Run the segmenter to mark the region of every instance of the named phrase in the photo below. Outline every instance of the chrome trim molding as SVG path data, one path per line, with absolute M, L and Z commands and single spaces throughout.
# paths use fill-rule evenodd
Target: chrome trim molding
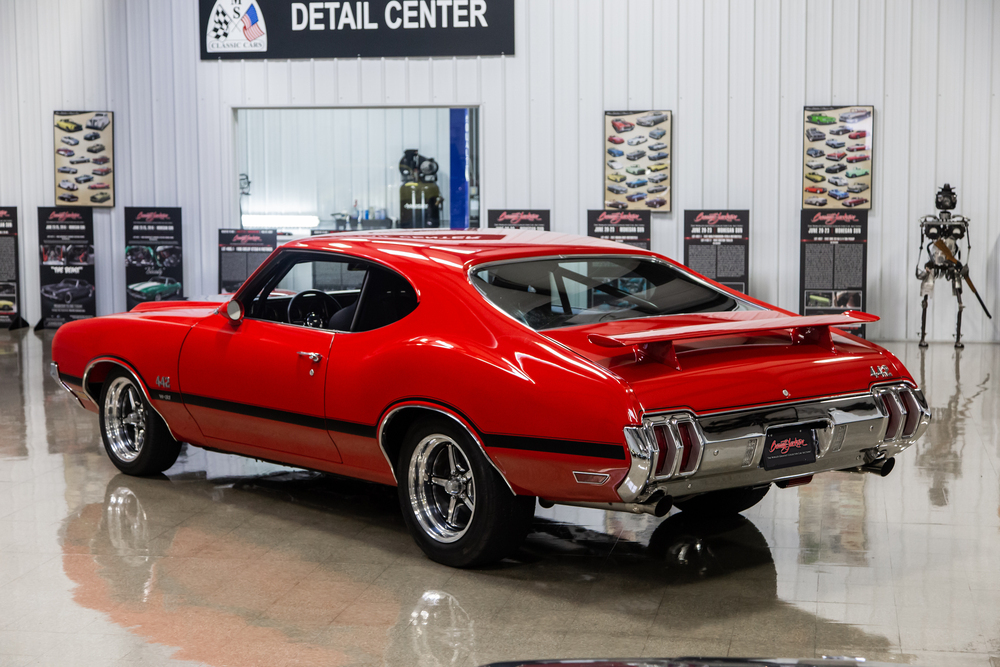
M 55 361 L 50 362 L 49 371 L 50 376 L 64 389 L 69 392 L 82 408 L 84 407 L 83 403 L 74 391 L 64 382 L 62 380 L 59 375 L 58 365 Z
M 657 448 L 655 438 L 651 427 L 645 424 L 641 426 L 630 426 L 623 429 L 624 435 L 631 459 L 630 468 L 622 482 L 616 489 L 620 498 L 626 503 L 631 503 L 637 500 L 643 493 L 655 468 Z
M 378 427 L 376 437 L 379 447 L 389 467 L 394 480 L 399 484 L 393 464 L 385 448 L 383 440 L 384 430 L 391 419 L 396 413 L 406 409 L 422 409 L 443 415 L 455 421 L 473 440 L 478 446 L 483 455 L 500 476 L 512 494 L 516 495 L 511 485 L 504 474 L 487 453 L 483 443 L 473 429 L 468 428 L 458 416 L 442 408 L 430 406 L 419 402 L 414 402 L 397 406 L 384 415 Z
M 89 375 L 95 366 L 101 363 L 110 363 L 118 366 L 126 370 L 132 377 L 137 385 L 141 390 L 147 402 L 155 413 L 157 414 L 166 426 L 170 434 L 175 440 L 180 441 L 171 427 L 168 421 L 155 406 L 145 384 L 139 375 L 137 371 L 125 362 L 119 359 L 111 357 L 97 357 L 87 364 L 82 379 L 83 390 L 89 399 L 100 409 L 99 397 L 92 396 L 89 390 L 88 381 Z

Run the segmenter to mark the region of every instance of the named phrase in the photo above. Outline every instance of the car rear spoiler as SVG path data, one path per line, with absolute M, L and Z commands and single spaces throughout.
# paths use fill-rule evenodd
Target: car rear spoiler
M 766 312 L 713 313 L 706 316 L 718 321 L 694 325 L 664 328 L 647 331 L 617 334 L 589 334 L 588 339 L 592 344 L 609 348 L 634 347 L 639 358 L 647 358 L 681 370 L 674 346 L 677 341 L 747 335 L 788 330 L 794 344 L 814 344 L 836 355 L 837 351 L 832 339 L 830 327 L 874 322 L 879 320 L 879 316 L 857 311 L 847 311 L 840 314 L 809 316 L 792 316 Z

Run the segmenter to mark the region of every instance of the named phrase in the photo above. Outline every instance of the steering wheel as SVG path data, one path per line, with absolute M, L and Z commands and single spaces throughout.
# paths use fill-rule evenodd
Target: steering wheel
M 341 309 L 341 305 L 335 298 L 320 290 L 310 289 L 298 293 L 288 302 L 287 317 L 289 323 L 315 328 L 324 328 L 326 323 L 335 312 Z

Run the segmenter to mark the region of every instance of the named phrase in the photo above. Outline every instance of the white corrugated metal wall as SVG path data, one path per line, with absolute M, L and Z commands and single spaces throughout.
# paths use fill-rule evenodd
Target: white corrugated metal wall
M 801 110 L 804 105 L 869 104 L 876 105 L 875 176 L 869 260 L 870 309 L 885 319 L 872 333 L 884 339 L 914 338 L 919 327 L 919 285 L 913 276 L 919 233 L 916 218 L 932 211 L 935 189 L 946 180 L 959 188 L 960 211 L 973 218 L 972 273 L 994 311 L 1000 310 L 1000 38 L 1000 5 L 984 0 L 517 0 L 516 57 L 482 59 L 199 62 L 197 9 L 195 0 L 0 0 L 0 205 L 19 205 L 24 229 L 22 248 L 26 294 L 37 294 L 35 207 L 52 204 L 52 111 L 58 109 L 108 109 L 116 112 L 118 208 L 95 212 L 99 313 L 124 309 L 123 206 L 166 205 L 183 207 L 188 294 L 210 293 L 216 288 L 216 228 L 238 224 L 234 107 L 481 106 L 483 208 L 516 207 L 552 208 L 555 230 L 585 233 L 585 210 L 602 206 L 602 110 L 662 108 L 674 110 L 674 213 L 654 215 L 654 249 L 678 257 L 684 208 L 750 208 L 752 229 L 751 293 L 793 310 L 797 307 Z M 929 318 L 932 339 L 949 339 L 956 307 L 945 286 L 940 286 Z M 1000 325 L 987 321 L 967 292 L 966 333 L 968 340 L 1000 340 Z M 38 303 L 27 299 L 30 320 L 39 317 Z

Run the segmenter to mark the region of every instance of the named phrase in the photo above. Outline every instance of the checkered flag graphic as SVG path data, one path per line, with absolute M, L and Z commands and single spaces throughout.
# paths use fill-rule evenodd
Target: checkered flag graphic
M 213 39 L 218 40 L 224 39 L 228 37 L 228 32 L 231 21 L 227 16 L 225 11 L 220 7 L 216 7 L 214 14 L 214 20 L 212 29 Z

